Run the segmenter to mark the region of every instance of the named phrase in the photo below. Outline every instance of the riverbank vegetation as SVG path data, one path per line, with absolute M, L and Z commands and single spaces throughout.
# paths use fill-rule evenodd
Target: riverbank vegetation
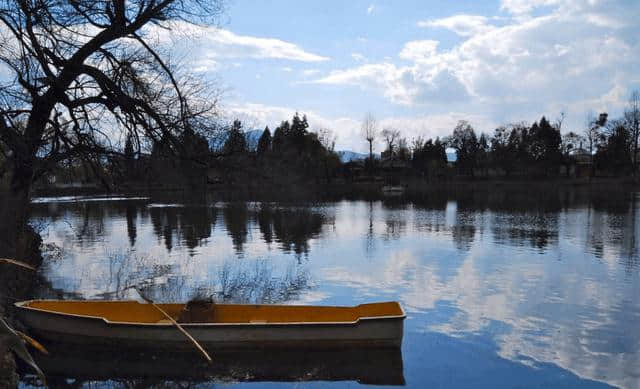
M 337 134 L 326 128 L 312 128 L 305 115 L 296 114 L 289 120 L 283 121 L 273 131 L 268 127 L 261 131 L 246 131 L 239 119 L 229 123 L 213 122 L 203 131 L 189 127 L 176 136 L 164 135 L 143 149 L 132 133 L 128 133 L 120 151 L 107 154 L 91 165 L 81 158 L 71 158 L 60 163 L 37 183 L 42 192 L 73 193 L 78 191 L 105 188 L 122 191 L 135 191 L 174 188 L 235 188 L 239 187 L 296 189 L 308 184 L 334 191 L 357 185 L 363 186 L 402 185 L 418 189 L 426 184 L 435 185 L 455 181 L 511 181 L 596 182 L 601 179 L 634 182 L 638 171 L 638 143 L 640 136 L 640 92 L 634 92 L 622 117 L 610 118 L 606 112 L 588 119 L 584 129 L 567 131 L 563 129 L 564 114 L 553 121 L 543 117 L 531 124 L 521 122 L 500 126 L 490 133 L 478 132 L 468 121 L 459 121 L 449 135 L 434 139 L 415 138 L 408 140 L 403 130 L 389 127 L 379 129 L 373 114 L 367 114 L 362 124 L 363 143 L 372 149 L 362 159 L 342 160 L 335 148 Z M 373 153 L 373 138 L 385 146 L 379 155 Z

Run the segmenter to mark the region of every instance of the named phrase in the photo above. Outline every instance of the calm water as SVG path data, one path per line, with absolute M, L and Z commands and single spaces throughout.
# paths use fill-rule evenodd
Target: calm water
M 636 194 L 537 193 L 533 191 L 516 193 L 502 192 L 457 195 L 438 194 L 415 200 L 396 198 L 373 201 L 344 201 L 307 204 L 294 203 L 224 202 L 178 198 L 38 199 L 32 222 L 39 228 L 50 251 L 40 274 L 45 281 L 39 293 L 40 297 L 103 299 L 126 299 L 135 297 L 123 290 L 127 285 L 139 284 L 157 301 L 183 301 L 194 296 L 213 295 L 219 301 L 336 305 L 350 305 L 373 301 L 400 300 L 408 315 L 401 355 L 362 358 L 356 355 L 340 359 L 335 355 L 312 357 L 296 368 L 299 356 L 284 356 L 277 373 L 210 381 L 194 380 L 191 386 L 304 387 L 355 387 L 374 374 L 401 377 L 409 387 L 537 387 L 640 387 L 640 327 L 639 202 Z M 98 381 L 85 381 L 85 387 L 133 387 L 134 382 L 104 377 Z M 351 364 L 355 372 L 337 370 Z

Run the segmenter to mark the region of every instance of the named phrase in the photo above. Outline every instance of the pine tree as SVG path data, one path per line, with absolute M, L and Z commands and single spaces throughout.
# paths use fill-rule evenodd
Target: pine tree
M 443 164 L 445 167 L 448 162 L 445 145 L 440 141 L 439 137 L 437 137 L 434 144 L 434 147 L 436 151 L 436 161 Z
M 305 137 L 308 132 L 307 130 L 309 125 L 305 114 L 301 119 L 297 111 L 292 120 L 289 137 L 299 150 L 304 146 Z
M 268 126 L 267 126 L 263 132 L 263 133 L 259 139 L 257 148 L 257 152 L 258 156 L 263 156 L 267 154 L 267 153 L 271 151 L 272 144 L 272 140 L 271 133 Z
M 245 153 L 248 149 L 246 140 L 244 132 L 242 129 L 242 125 L 240 121 L 236 119 L 233 123 L 229 131 L 227 139 L 223 147 L 224 154 L 238 154 Z
M 127 178 L 132 179 L 135 175 L 135 153 L 133 145 L 133 136 L 129 133 L 126 138 L 124 150 L 125 166 L 126 170 L 125 174 Z
M 467 121 L 460 120 L 457 125 L 450 140 L 450 146 L 456 149 L 457 153 L 457 159 L 456 164 L 462 174 L 473 174 L 473 169 L 476 165 L 478 149 L 478 142 L 477 137 L 473 128 Z
M 272 149 L 274 153 L 281 153 L 284 151 L 286 139 L 288 138 L 290 131 L 290 126 L 288 121 L 284 121 L 275 129 L 272 140 Z

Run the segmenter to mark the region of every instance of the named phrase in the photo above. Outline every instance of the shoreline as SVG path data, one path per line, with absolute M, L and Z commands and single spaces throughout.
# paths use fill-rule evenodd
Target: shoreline
M 123 186 L 110 191 L 95 185 L 84 187 L 42 187 L 34 189 L 33 197 L 81 196 L 134 195 L 169 193 L 174 195 L 181 192 L 185 195 L 233 194 L 238 195 L 238 200 L 256 198 L 290 198 L 303 199 L 307 197 L 311 200 L 319 196 L 333 198 L 337 197 L 368 196 L 382 195 L 382 187 L 389 185 L 382 182 L 336 181 L 328 183 L 289 182 L 285 183 L 273 182 L 250 182 L 238 184 L 216 184 L 204 186 L 155 185 Z M 416 179 L 400 180 L 392 186 L 401 188 L 403 195 L 419 196 L 435 192 L 455 193 L 459 192 L 501 190 L 508 191 L 535 190 L 556 190 L 573 189 L 591 191 L 611 191 L 622 192 L 640 190 L 640 180 L 633 177 L 598 177 L 596 178 L 578 178 L 510 179 L 458 179 L 435 181 Z

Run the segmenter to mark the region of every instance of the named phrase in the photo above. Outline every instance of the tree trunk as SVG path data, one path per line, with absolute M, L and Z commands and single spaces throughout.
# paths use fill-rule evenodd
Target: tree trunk
M 41 264 L 42 258 L 40 249 L 41 239 L 37 232 L 28 224 L 31 184 L 33 177 L 33 164 L 25 163 L 16 159 L 13 163 L 13 168 L 11 180 L 11 189 L 0 191 L 0 257 L 15 259 L 37 267 Z M 32 298 L 37 276 L 34 272 L 11 266 L 3 265 L 0 271 L 0 314 L 11 323 L 13 318 L 12 310 L 14 301 Z M 0 387 L 14 387 L 17 383 L 16 365 L 12 355 L 0 338 Z
M 38 259 L 33 257 L 33 245 L 34 239 L 39 240 L 39 236 L 30 228 L 28 223 L 32 183 L 34 175 L 34 158 L 14 158 L 10 190 L 4 195 L 5 199 L 0 206 L 0 215 L 2 222 L 0 226 L 0 256 L 16 259 L 37 266 L 40 264 Z
M 638 123 L 634 123 L 633 135 L 634 137 L 634 143 L 632 161 L 633 164 L 632 169 L 632 174 L 635 178 L 636 175 L 637 165 L 638 141 L 638 137 L 640 136 L 640 131 L 638 128 Z

